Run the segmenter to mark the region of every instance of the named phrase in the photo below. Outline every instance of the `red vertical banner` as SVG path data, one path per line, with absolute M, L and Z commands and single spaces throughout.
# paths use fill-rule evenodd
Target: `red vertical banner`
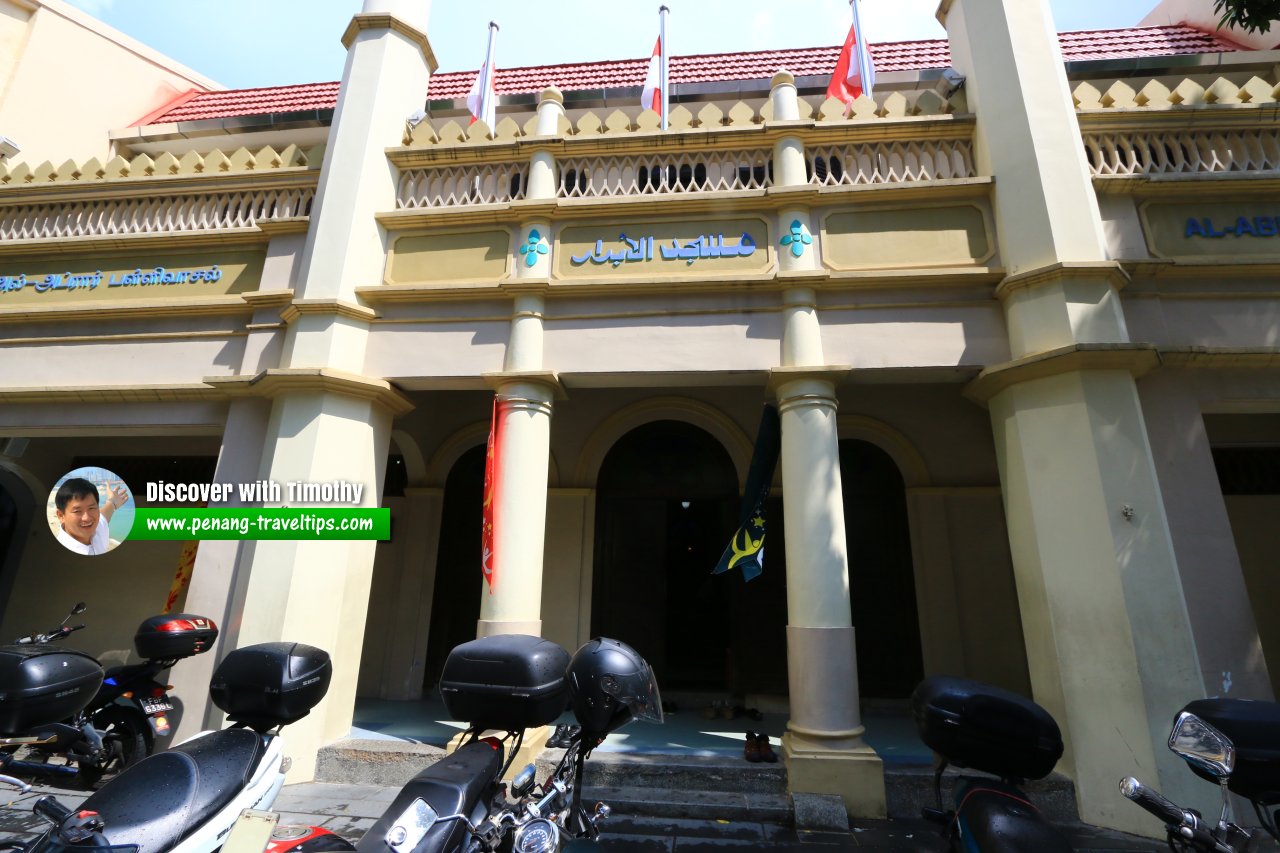
M 499 452 L 500 408 L 499 398 L 495 395 L 493 404 L 485 467 L 482 532 L 482 572 L 492 595 L 496 586 L 497 568 L 494 536 L 497 520 L 497 499 L 498 483 L 497 479 L 500 468 Z

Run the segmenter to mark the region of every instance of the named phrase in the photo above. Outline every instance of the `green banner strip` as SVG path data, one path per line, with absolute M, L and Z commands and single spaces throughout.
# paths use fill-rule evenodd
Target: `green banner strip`
M 253 508 L 183 508 L 139 507 L 128 540 L 390 540 L 390 515 L 388 508 L 317 508 L 275 507 Z

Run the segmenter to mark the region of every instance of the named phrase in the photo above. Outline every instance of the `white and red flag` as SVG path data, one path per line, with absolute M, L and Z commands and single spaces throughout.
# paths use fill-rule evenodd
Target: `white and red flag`
M 668 81 L 667 42 L 665 28 L 666 13 L 670 10 L 665 6 L 660 6 L 660 32 L 651 56 L 641 96 L 641 106 L 661 115 L 663 129 L 667 129 L 668 109 Z
M 495 532 L 498 521 L 498 476 L 500 472 L 499 452 L 500 448 L 501 404 L 499 399 L 495 394 L 486 454 L 482 517 L 482 573 L 492 595 L 494 591 L 497 577 L 496 546 Z
M 491 131 L 496 127 L 496 91 L 494 81 L 496 70 L 494 65 L 495 37 L 499 25 L 490 21 L 487 52 L 485 62 L 479 70 L 467 98 L 468 108 L 472 116 L 471 124 L 478 120 L 483 121 Z
M 857 0 L 851 0 L 853 20 L 827 89 L 827 96 L 849 104 L 863 94 L 871 98 L 875 74 L 868 46 L 861 31 Z

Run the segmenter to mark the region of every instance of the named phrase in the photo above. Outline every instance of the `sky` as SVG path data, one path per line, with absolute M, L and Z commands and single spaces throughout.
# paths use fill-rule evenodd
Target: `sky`
M 67 1 L 226 87 L 243 88 L 340 80 L 346 53 L 339 40 L 352 15 L 361 10 L 360 0 L 83 0 Z M 658 0 L 471 0 L 436 0 L 431 6 L 428 35 L 442 72 L 475 70 L 483 60 L 489 20 L 498 22 L 497 66 L 508 67 L 648 57 L 658 32 Z M 843 41 L 851 20 L 848 0 L 792 0 L 783 3 L 754 0 L 664 0 L 671 10 L 668 19 L 669 52 L 676 55 L 837 45 Z M 871 43 L 945 37 L 935 15 L 939 0 L 860 0 L 864 36 Z M 1157 0 L 1049 0 L 1059 31 L 1134 26 L 1156 5 Z

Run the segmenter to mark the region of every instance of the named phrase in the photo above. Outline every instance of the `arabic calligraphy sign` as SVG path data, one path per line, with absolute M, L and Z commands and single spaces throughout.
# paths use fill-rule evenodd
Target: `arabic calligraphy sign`
M 1188 256 L 1229 258 L 1270 256 L 1280 257 L 1280 208 L 1273 204 L 1248 201 L 1209 202 L 1148 202 L 1140 207 L 1140 215 L 1151 254 L 1161 257 L 1184 257 Z
M 761 220 L 739 220 L 678 222 L 636 222 L 616 226 L 606 225 L 575 226 L 562 229 L 556 256 L 556 272 L 559 277 L 606 276 L 670 276 L 713 277 L 719 274 L 767 270 L 771 263 L 767 225 Z
M 203 255 L 166 253 L 142 258 L 103 257 L 0 259 L 0 307 L 65 305 L 70 302 L 168 298 L 177 296 L 197 297 L 235 293 L 255 289 L 260 281 L 263 259 L 259 252 L 218 253 L 216 259 Z

